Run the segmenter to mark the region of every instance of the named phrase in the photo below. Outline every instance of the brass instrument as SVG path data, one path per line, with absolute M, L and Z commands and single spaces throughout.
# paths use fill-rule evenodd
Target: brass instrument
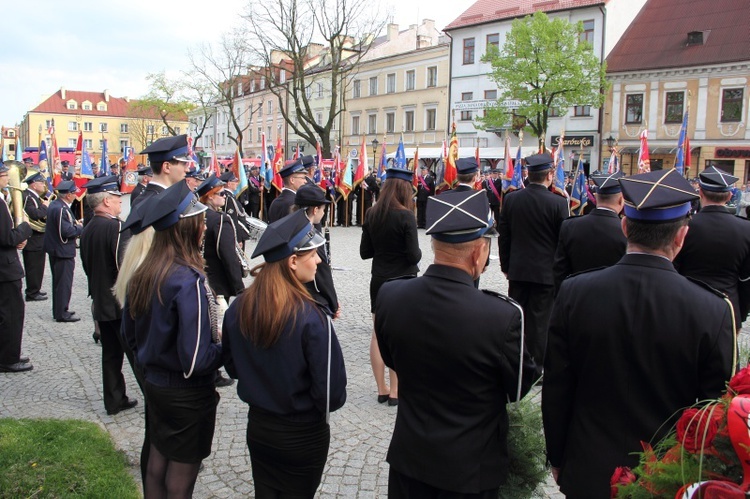
M 27 219 L 23 207 L 23 201 L 22 192 L 26 186 L 22 183 L 22 179 L 26 178 L 26 168 L 23 163 L 16 161 L 4 161 L 5 166 L 9 167 L 9 185 L 11 198 L 12 212 L 16 228 Z

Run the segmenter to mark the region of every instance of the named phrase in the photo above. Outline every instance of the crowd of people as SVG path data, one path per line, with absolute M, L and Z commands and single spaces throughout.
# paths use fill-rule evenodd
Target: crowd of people
M 567 199 L 550 191 L 556 174 L 551 155 L 537 154 L 525 158 L 524 187 L 504 193 L 497 173 L 483 175 L 475 158 L 457 160 L 458 185 L 437 195 L 434 175 L 427 169 L 387 168 L 382 186 L 372 176 L 371 206 L 362 205 L 360 258 L 371 259 L 370 302 L 373 319 L 370 353 L 376 401 L 399 408 L 388 453 L 390 497 L 496 497 L 509 472 L 507 404 L 521 399 L 540 383 L 547 458 L 562 492 L 572 498 L 607 497 L 614 468 L 635 465 L 641 441 L 655 441 L 669 430 L 677 410 L 720 394 L 737 366 L 737 334 L 750 309 L 750 225 L 726 207 L 739 179 L 712 166 L 700 173 L 697 190 L 675 170 L 661 170 L 625 177 L 620 173 L 591 175 L 592 208 L 587 215 L 571 217 Z M 138 171 L 145 182 L 132 193 L 130 214 L 123 222 L 118 176 L 97 177 L 87 184 L 86 204 L 93 214 L 84 226 L 70 209 L 77 189 L 69 178 L 56 185 L 54 202 L 43 200 L 45 176 L 30 169 L 22 201 L 28 223 L 15 218 L 3 196 L 0 201 L 0 286 L 0 372 L 25 372 L 33 367 L 21 350 L 25 301 L 43 301 L 44 253 L 51 264 L 53 319 L 61 323 L 81 320 L 69 307 L 78 241 L 102 353 L 103 406 L 109 415 L 136 407 L 137 400 L 128 396 L 122 371 L 126 357 L 143 396 L 145 417 L 141 469 L 145 497 L 191 497 L 202 462 L 211 452 L 220 387 L 233 382 L 220 375 L 221 366 L 236 381 L 239 398 L 248 404 L 247 442 L 256 497 L 313 497 L 321 481 L 331 439 L 330 414 L 346 404 L 346 367 L 334 326 L 341 313 L 332 270 L 325 218 L 343 210 L 345 226 L 351 218 L 323 184 L 312 181 L 314 160 L 310 155 L 288 161 L 281 170 L 283 188 L 268 205 L 250 191 L 265 188 L 255 168 L 250 170 L 247 194 L 235 199 L 238 178 L 231 172 L 204 177 L 191 164 L 185 135 L 157 140 L 145 150 L 150 164 Z M 480 277 L 490 263 L 491 239 L 497 239 L 500 269 L 508 280 L 508 296 L 479 288 Z M 244 250 L 252 232 L 247 215 L 268 221 L 251 254 L 264 262 L 249 270 Z M 434 259 L 420 275 L 419 230 L 430 236 Z M 8 186 L 9 168 L 0 165 L 0 189 Z

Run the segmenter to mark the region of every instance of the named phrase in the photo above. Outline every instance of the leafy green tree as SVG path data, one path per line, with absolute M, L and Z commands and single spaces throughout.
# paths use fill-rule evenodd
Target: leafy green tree
M 140 99 L 131 104 L 131 115 L 156 115 L 167 129 L 169 134 L 173 136 L 177 134 L 174 127 L 174 121 L 185 121 L 187 112 L 196 106 L 185 95 L 185 86 L 178 80 L 171 80 L 167 78 L 164 72 L 148 74 L 146 78 L 149 83 L 149 92 Z
M 515 20 L 501 50 L 491 46 L 489 52 L 482 57 L 482 61 L 490 63 L 492 67 L 490 77 L 498 86 L 499 102 L 507 99 L 520 101 L 519 107 L 512 110 L 499 106 L 486 109 L 486 116 L 477 118 L 479 128 L 508 128 L 508 123 L 517 124 L 520 119 L 526 129 L 538 137 L 540 149 L 544 146 L 550 113 L 552 109 L 562 115 L 570 106 L 587 105 L 598 109 L 603 104 L 608 83 L 605 78 L 606 66 L 595 54 L 591 44 L 579 38 L 584 29 L 582 23 L 573 24 L 561 18 L 550 19 L 544 12 L 537 12 L 532 16 Z

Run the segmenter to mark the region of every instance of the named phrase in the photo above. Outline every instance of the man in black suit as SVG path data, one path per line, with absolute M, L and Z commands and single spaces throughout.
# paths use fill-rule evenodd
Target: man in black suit
M 375 328 L 379 347 L 386 365 L 399 373 L 399 408 L 387 459 L 390 465 L 388 492 L 389 498 L 440 497 L 497 498 L 499 486 L 505 481 L 511 456 L 507 452 L 508 417 L 505 404 L 521 399 L 531 387 L 537 368 L 524 347 L 521 306 L 506 296 L 473 288 L 473 282 L 484 270 L 490 246 L 488 236 L 495 235 L 484 191 L 452 191 L 430 198 L 427 208 L 427 233 L 433 237 L 434 263 L 418 278 L 393 280 L 384 284 L 375 304 Z
M 671 262 L 682 247 L 686 236 L 690 201 L 696 197 L 690 185 L 675 169 L 655 171 L 620 179 L 625 200 L 625 215 L 622 226 L 628 240 L 627 253 L 615 266 L 582 273 L 564 280 L 556 300 L 550 321 L 549 342 L 542 393 L 542 407 L 548 459 L 562 492 L 569 498 L 606 498 L 610 492 L 610 479 L 616 467 L 637 465 L 642 441 L 653 442 L 660 440 L 671 428 L 681 410 L 700 401 L 720 396 L 736 365 L 734 320 L 730 304 L 720 293 L 690 281 L 676 272 Z
M 361 226 L 368 211 L 376 200 L 379 193 L 380 188 L 377 182 L 374 171 L 369 170 L 365 175 L 362 185 L 363 186 L 361 190 L 364 208 L 364 211 L 357 209 L 357 225 Z
M 426 165 L 421 165 L 418 178 L 416 202 L 417 212 L 417 228 L 425 228 L 426 220 L 426 208 L 428 198 L 435 194 L 435 180 Z
M 734 216 L 725 206 L 732 194 L 732 185 L 740 179 L 711 166 L 699 175 L 699 190 L 701 209 L 692 219 L 689 224 L 689 231 L 682 249 L 674 261 L 675 267 L 680 274 L 702 281 L 716 289 L 727 294 L 732 303 L 735 317 L 735 325 L 738 332 L 750 309 L 750 224 L 747 220 Z
M 601 175 L 592 177 L 599 188 L 596 195 L 598 207 L 588 215 L 572 217 L 562 223 L 554 262 L 555 286 L 557 290 L 564 279 L 573 274 L 586 270 L 614 265 L 626 252 L 626 238 L 622 231 L 619 215 L 624 205 L 619 179 L 623 175 L 618 172 L 610 175 Z
M 286 162 L 284 167 L 279 171 L 283 181 L 283 188 L 280 194 L 274 199 L 269 208 L 268 215 L 268 222 L 271 223 L 282 218 L 290 213 L 293 205 L 296 192 L 301 186 L 306 184 L 306 178 L 305 169 L 303 163 L 299 160 L 290 160 Z
M 32 234 L 22 251 L 23 260 L 26 277 L 26 284 L 25 297 L 26 301 L 42 301 L 47 299 L 46 292 L 41 291 L 45 266 L 45 255 L 43 246 L 44 240 L 44 233 L 49 202 L 40 198 L 47 190 L 46 178 L 40 173 L 33 170 L 24 181 L 29 187 L 23 191 L 23 206 L 27 217 L 34 222 L 32 229 Z
M 75 316 L 75 312 L 68 310 L 72 290 L 76 250 L 76 240 L 82 232 L 82 225 L 78 223 L 70 208 L 76 196 L 77 188 L 73 181 L 62 181 L 56 187 L 57 199 L 50 203 L 47 213 L 47 225 L 49 229 L 45 231 L 43 244 L 44 250 L 48 255 L 52 274 L 53 287 L 52 292 L 53 318 L 58 322 L 76 322 L 81 319 Z
M 0 258 L 3 263 L 0 267 L 0 330 L 0 372 L 20 372 L 32 370 L 33 367 L 28 358 L 21 356 L 21 348 L 25 309 L 22 291 L 22 279 L 25 274 L 18 256 L 18 249 L 22 249 L 32 234 L 32 230 L 27 222 L 22 222 L 15 229 L 12 215 L 2 193 L 9 183 L 9 168 L 0 162 Z
M 229 216 L 234 226 L 235 231 L 236 241 L 243 250 L 245 249 L 245 242 L 250 238 L 250 229 L 245 222 L 246 214 L 244 209 L 236 198 L 234 194 L 239 184 L 237 178 L 233 172 L 230 171 L 220 175 L 219 180 L 225 183 L 225 187 L 222 191 L 226 200 L 223 211 Z
M 555 175 L 552 157 L 547 154 L 536 154 L 525 159 L 529 172 L 529 184 L 523 189 L 512 191 L 506 195 L 498 224 L 498 230 L 500 234 L 499 253 L 501 268 L 509 282 L 509 295 L 523 306 L 528 348 L 540 368 L 544 360 L 547 340 L 547 329 L 555 292 L 553 266 L 560 228 L 563 222 L 569 215 L 568 203 L 566 199 L 549 191 Z
M 457 177 L 457 183 L 453 188 L 453 190 L 460 192 L 474 191 L 480 177 L 479 172 L 479 166 L 473 156 L 469 158 L 461 158 L 456 161 Z
M 495 223 L 499 220 L 500 209 L 502 198 L 502 180 L 500 177 L 498 169 L 492 169 L 490 174 L 483 183 L 489 200 L 490 208 L 492 210 Z
M 73 179 L 73 172 L 69 171 L 69 161 L 65 160 L 64 160 L 62 161 L 61 162 L 61 181 L 72 181 Z
M 251 166 L 248 178 L 248 187 L 246 191 L 246 210 L 253 218 L 260 218 L 261 196 L 262 189 L 264 188 L 264 180 L 260 175 L 260 170 L 258 166 Z
M 99 327 L 102 346 L 102 366 L 103 400 L 107 414 L 113 415 L 136 406 L 137 400 L 127 398 L 125 382 L 122 372 L 124 354 L 120 334 L 122 311 L 111 291 L 116 279 L 130 232 L 120 233 L 122 223 L 118 217 L 121 212 L 122 203 L 116 175 L 95 178 L 86 184 L 88 202 L 94 212 L 94 216 L 89 224 L 82 231 L 80 244 L 81 260 L 88 279 L 88 293 L 93 302 L 92 317 Z
M 142 167 L 137 170 L 139 181 L 131 193 L 130 198 L 130 204 L 133 205 L 137 197 L 141 195 L 150 181 L 153 177 L 153 170 L 149 167 Z

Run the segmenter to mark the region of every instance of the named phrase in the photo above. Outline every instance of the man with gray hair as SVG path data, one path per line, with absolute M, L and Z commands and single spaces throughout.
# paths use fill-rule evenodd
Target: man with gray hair
M 93 302 L 92 313 L 94 321 L 99 325 L 102 345 L 102 373 L 104 405 L 108 415 L 114 415 L 123 410 L 132 408 L 137 404 L 137 400 L 127 398 L 125 383 L 122 371 L 124 353 L 119 334 L 122 315 L 122 311 L 111 290 L 114 285 L 130 232 L 126 231 L 120 233 L 122 223 L 119 218 L 122 204 L 116 176 L 108 176 L 95 179 L 86 184 L 88 201 L 94 213 L 92 220 L 83 230 L 81 237 L 80 251 L 84 270 L 88 278 L 88 290 Z

